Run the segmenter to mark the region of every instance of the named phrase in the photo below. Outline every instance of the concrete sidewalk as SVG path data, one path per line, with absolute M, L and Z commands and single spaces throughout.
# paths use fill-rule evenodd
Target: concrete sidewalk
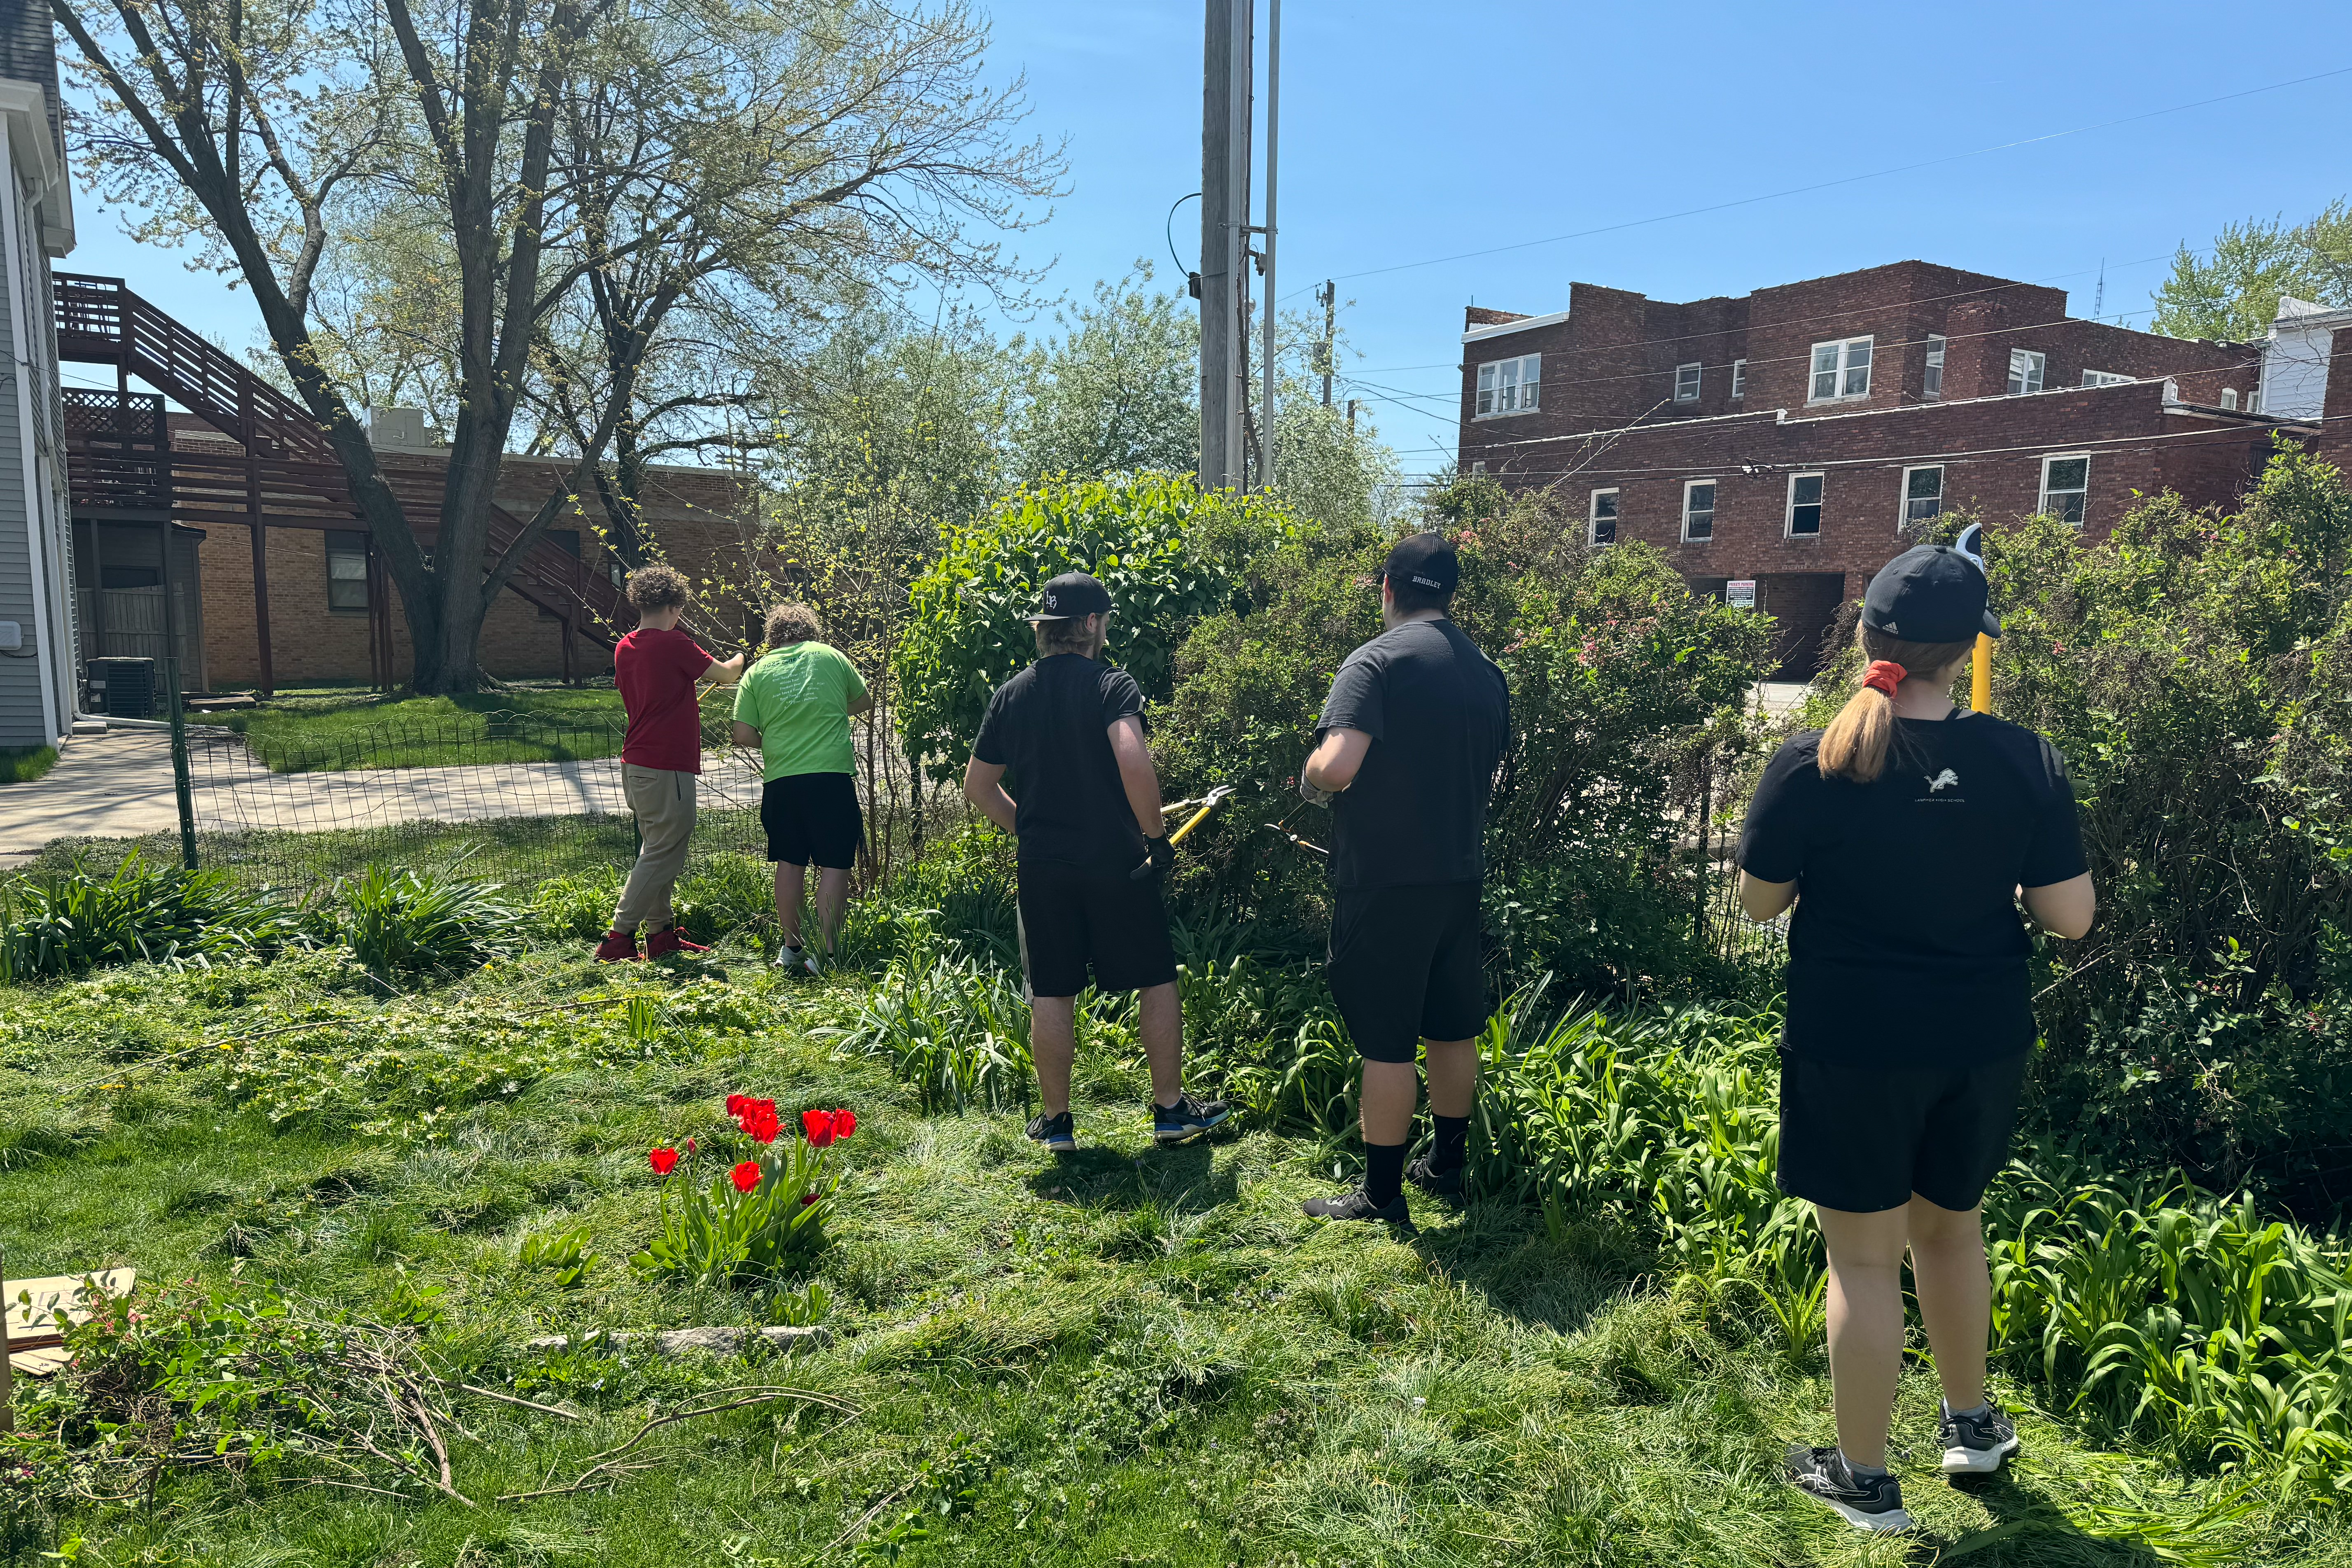
M 625 815 L 619 758 L 282 774 L 269 773 L 253 761 L 235 733 L 194 726 L 191 731 L 192 795 L 196 826 L 201 832 L 355 829 L 414 821 L 464 822 L 508 817 Z M 20 867 L 53 840 L 64 837 L 119 837 L 177 832 L 178 817 L 167 732 L 112 730 L 68 742 L 51 773 L 35 783 L 0 785 L 0 871 Z M 705 810 L 756 807 L 761 785 L 757 763 L 728 752 L 705 754 L 700 793 Z

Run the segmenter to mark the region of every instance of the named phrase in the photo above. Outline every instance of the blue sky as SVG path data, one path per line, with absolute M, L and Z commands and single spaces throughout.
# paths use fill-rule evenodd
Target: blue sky
M 1427 471 L 1450 449 L 1461 309 L 1469 301 L 1535 313 L 1564 308 L 1570 280 L 1591 280 L 1676 300 L 1727 293 L 1914 257 L 2068 289 L 2075 314 L 2089 314 L 2103 258 L 2106 314 L 2139 326 L 2173 248 L 2251 215 L 2304 216 L 2352 189 L 2339 149 L 2352 137 L 2352 73 L 2109 123 L 2352 67 L 2352 8 L 2299 7 L 2251 28 L 2190 5 L 1444 5 L 1289 0 L 1284 14 L 1279 290 L 1296 309 L 1325 277 L 1336 277 L 1356 355 L 1343 366 L 1411 472 Z M 1026 72 L 1034 130 L 1068 142 L 1071 192 L 1019 248 L 1054 265 L 1049 287 L 1075 295 L 1148 258 L 1171 273 L 1163 225 L 1171 201 L 1199 188 L 1201 7 L 1196 0 L 1022 0 L 994 8 L 993 70 Z M 67 268 L 130 276 L 135 287 L 236 349 L 257 336 L 246 298 L 128 241 L 79 195 L 82 244 Z M 1948 162 L 1663 222 L 1639 221 L 1942 159 Z M 1615 231 L 1426 265 L 1411 264 L 1615 225 Z M 1192 265 L 1199 227 L 1189 205 L 1176 226 L 1176 250 Z

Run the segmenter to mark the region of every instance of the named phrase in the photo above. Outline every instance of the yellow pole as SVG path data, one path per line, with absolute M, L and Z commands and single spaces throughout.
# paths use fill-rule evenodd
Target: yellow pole
M 1990 669 L 1993 638 L 1980 632 L 1977 637 L 1972 659 L 1971 693 L 1971 709 L 1978 712 L 1989 712 L 1990 708 Z

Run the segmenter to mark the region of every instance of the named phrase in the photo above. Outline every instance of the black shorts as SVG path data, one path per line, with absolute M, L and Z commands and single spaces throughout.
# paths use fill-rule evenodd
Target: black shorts
M 1175 981 L 1176 965 L 1158 877 L 1134 880 L 1123 874 L 1107 879 L 1056 862 L 1023 861 L 1018 869 L 1019 928 L 1023 963 L 1031 997 L 1071 997 L 1086 989 L 1090 967 L 1096 987 L 1102 992 L 1130 992 Z
M 863 839 L 863 820 L 853 775 L 844 773 L 811 773 L 768 780 L 762 787 L 760 818 L 767 838 L 767 858 L 771 862 L 846 870 L 852 867 Z
M 2007 1159 L 2029 1053 L 2011 1053 L 1974 1066 L 1865 1068 L 1792 1055 L 1782 1051 L 1778 1186 L 1786 1194 L 1832 1209 L 1857 1213 L 1880 1212 L 1905 1205 L 1915 1194 L 1945 1209 L 1973 1210 Z
M 1464 882 L 1337 890 L 1327 977 L 1335 1002 L 1361 1056 L 1371 1062 L 1412 1063 L 1422 1038 L 1449 1042 L 1479 1035 L 1488 1018 L 1488 994 L 1482 965 L 1479 883 Z

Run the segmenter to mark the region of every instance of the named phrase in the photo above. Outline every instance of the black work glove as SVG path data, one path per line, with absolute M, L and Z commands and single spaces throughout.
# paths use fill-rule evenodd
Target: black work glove
M 1174 868 L 1175 858 L 1171 843 L 1166 835 L 1147 839 L 1148 863 L 1153 874 L 1164 879 Z

